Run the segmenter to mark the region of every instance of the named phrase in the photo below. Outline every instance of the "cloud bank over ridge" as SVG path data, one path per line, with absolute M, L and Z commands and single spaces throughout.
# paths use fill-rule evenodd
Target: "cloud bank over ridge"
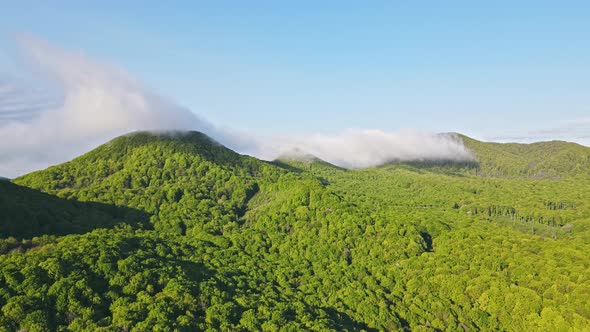
M 398 161 L 459 160 L 457 161 L 472 160 L 473 156 L 458 137 L 451 134 L 432 134 L 409 129 L 396 132 L 388 132 L 372 129 L 348 129 L 337 135 L 328 135 L 318 134 L 307 136 L 274 137 L 271 139 L 259 141 L 258 147 L 260 151 L 254 153 L 266 159 L 272 159 L 278 156 L 294 157 L 311 155 L 339 166 L 347 168 L 362 168 L 379 165 L 389 162 Z
M 471 155 L 459 140 L 447 135 L 436 135 L 411 130 L 389 133 L 378 130 L 350 129 L 337 135 L 285 136 L 263 137 L 215 126 L 190 111 L 159 95 L 118 67 L 102 63 L 80 53 L 61 49 L 43 40 L 30 36 L 20 36 L 17 41 L 21 46 L 31 72 L 40 80 L 52 87 L 57 93 L 52 94 L 27 88 L 16 80 L 0 76 L 0 176 L 14 176 L 66 161 L 113 137 L 137 130 L 196 130 L 204 132 L 232 149 L 269 160 L 285 154 L 302 153 L 311 154 L 337 165 L 350 168 L 368 167 L 394 160 L 423 160 L 442 159 L 461 160 L 472 159 Z

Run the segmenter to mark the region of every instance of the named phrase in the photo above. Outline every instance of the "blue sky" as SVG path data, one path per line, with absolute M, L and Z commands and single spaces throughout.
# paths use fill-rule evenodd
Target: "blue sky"
M 61 47 L 80 51 L 93 57 L 122 67 L 160 93 L 218 125 L 265 133 L 336 133 L 348 128 L 370 128 L 391 131 L 408 128 L 438 132 L 457 131 L 480 138 L 549 139 L 554 137 L 582 141 L 590 134 L 590 42 L 590 3 L 561 1 L 366 1 L 263 1 L 185 1 L 181 2 L 101 1 L 88 6 L 80 1 L 11 1 L 3 3 L 0 18 L 0 72 L 18 76 L 18 54 L 11 35 L 28 32 Z M 575 137 L 565 137 L 571 129 Z

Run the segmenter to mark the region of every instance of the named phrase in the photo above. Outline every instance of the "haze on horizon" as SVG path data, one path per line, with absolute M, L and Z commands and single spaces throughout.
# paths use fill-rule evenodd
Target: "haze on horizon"
M 201 130 L 234 150 L 268 160 L 299 149 L 341 166 L 354 168 L 372 166 L 393 159 L 470 159 L 470 155 L 460 143 L 434 135 L 440 132 L 460 132 L 480 139 L 527 142 L 558 139 L 590 145 L 589 95 L 590 69 L 583 63 L 590 53 L 590 49 L 583 41 L 590 25 L 586 19 L 590 7 L 582 3 L 562 3 L 558 6 L 538 2 L 488 5 L 463 2 L 425 7 L 374 2 L 363 5 L 301 3 L 292 8 L 262 2 L 248 7 L 226 3 L 174 4 L 161 8 L 156 5 L 139 7 L 106 2 L 90 9 L 70 1 L 52 5 L 12 3 L 2 15 L 0 32 L 9 38 L 0 41 L 0 175 L 13 176 L 66 161 L 113 137 L 135 130 Z

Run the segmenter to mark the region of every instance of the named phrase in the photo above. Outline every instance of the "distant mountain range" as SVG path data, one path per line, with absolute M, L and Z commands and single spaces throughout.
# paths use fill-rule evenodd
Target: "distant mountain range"
M 309 155 L 284 157 L 270 163 L 238 154 L 199 132 L 164 134 L 138 132 L 116 138 L 71 161 L 0 183 L 0 329 L 39 331 L 66 330 L 142 331 L 149 330 L 229 330 L 252 331 L 269 330 L 366 331 L 389 330 L 582 330 L 589 328 L 590 202 L 590 148 L 560 141 L 525 144 L 486 143 L 455 134 L 476 157 L 472 162 L 432 161 L 395 162 L 360 170 L 346 170 Z
M 461 141 L 474 155 L 476 159 L 472 162 L 457 162 L 450 160 L 428 161 L 410 161 L 392 162 L 396 164 L 403 164 L 419 167 L 445 167 L 481 176 L 502 177 L 552 178 L 578 174 L 588 174 L 590 170 L 590 148 L 574 143 L 559 141 L 540 142 L 527 144 L 482 142 L 461 134 L 453 133 L 439 135 L 450 136 Z M 122 136 L 111 141 L 76 160 L 101 159 L 108 150 L 115 155 L 108 158 L 120 156 L 125 153 L 128 149 L 157 141 L 179 144 L 186 144 L 194 152 L 201 153 L 204 158 L 211 159 L 219 158 L 223 162 L 224 158 L 237 158 L 238 154 L 202 133 L 193 131 L 189 132 L 155 133 L 137 132 Z M 284 161 L 292 162 L 297 161 L 308 163 L 319 162 L 328 163 L 313 155 L 303 152 L 278 157 L 277 162 Z

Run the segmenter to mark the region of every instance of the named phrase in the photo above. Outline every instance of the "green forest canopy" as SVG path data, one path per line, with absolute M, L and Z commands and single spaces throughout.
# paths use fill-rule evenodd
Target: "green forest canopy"
M 436 162 L 393 163 L 363 170 L 348 171 L 318 160 L 283 160 L 270 163 L 237 154 L 198 132 L 168 135 L 141 132 L 119 137 L 74 160 L 0 184 L 0 330 L 14 331 L 93 330 L 115 331 L 272 330 L 516 330 L 581 330 L 590 328 L 590 148 L 567 142 L 546 142 L 527 145 L 486 143 L 457 135 L 477 158 L 470 163 Z

